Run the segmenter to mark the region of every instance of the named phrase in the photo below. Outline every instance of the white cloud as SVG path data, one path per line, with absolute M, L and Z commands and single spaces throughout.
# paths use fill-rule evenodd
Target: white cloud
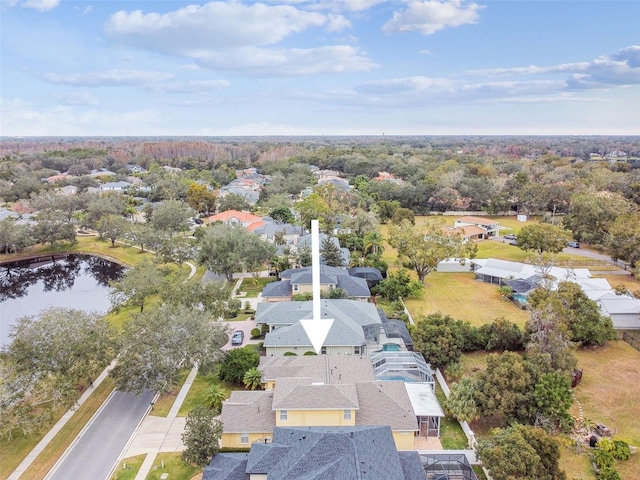
M 53 94 L 52 97 L 56 100 L 62 105 L 73 106 L 81 106 L 98 105 L 99 103 L 97 99 L 88 92 L 84 92 L 72 92 Z
M 540 80 L 532 81 L 475 82 L 448 78 L 434 78 L 418 76 L 367 82 L 356 87 L 355 91 L 361 95 L 358 101 L 372 105 L 389 106 L 401 104 L 412 107 L 418 107 L 430 104 L 450 104 L 505 101 L 509 99 L 540 98 L 546 96 L 555 96 L 555 98 L 569 100 L 572 96 L 562 94 L 564 87 L 564 81 Z
M 180 82 L 173 82 L 159 83 L 151 86 L 151 90 L 162 93 L 188 93 L 192 94 L 197 93 L 204 93 L 213 91 L 217 91 L 230 86 L 231 82 L 224 80 L 190 80 L 192 81 Z
M 351 27 L 351 22 L 341 15 L 333 14 L 328 14 L 328 21 L 327 30 L 330 32 L 340 31 L 346 28 Z
M 582 73 L 572 75 L 567 82 L 568 89 L 583 89 L 606 88 L 616 86 L 621 86 L 640 85 L 640 46 L 631 46 L 621 50 L 616 54 L 609 56 L 602 56 L 589 63 Z
M 383 26 L 383 32 L 392 33 L 417 31 L 425 35 L 430 35 L 445 28 L 457 27 L 466 24 L 478 23 L 478 13 L 483 7 L 474 3 L 466 4 L 461 0 L 429 0 L 425 1 L 411 1 L 405 9 L 394 13 L 392 19 Z
M 60 0 L 11 0 L 7 3 L 11 6 L 19 5 L 21 7 L 34 9 L 43 12 L 48 11 L 56 7 L 60 4 Z
M 301 32 L 312 26 L 324 26 L 329 18 L 319 13 L 307 12 L 288 5 L 269 6 L 259 3 L 248 5 L 233 2 L 213 2 L 202 5 L 190 5 L 165 14 L 151 13 L 145 14 L 139 10 L 130 12 L 120 11 L 111 16 L 104 28 L 113 41 L 166 53 L 186 55 L 195 53 L 203 49 L 212 50 L 220 48 L 226 49 L 259 45 L 272 45 L 279 42 L 291 34 Z
M 43 78 L 52 83 L 91 87 L 118 86 L 147 85 L 152 83 L 170 79 L 174 77 L 174 74 L 160 72 L 137 70 L 114 69 L 106 71 L 82 73 L 61 74 L 51 72 L 43 74 Z
M 619 50 L 616 54 L 603 56 L 588 62 L 580 62 L 546 66 L 531 65 L 524 67 L 495 68 L 474 70 L 465 72 L 466 75 L 485 76 L 523 76 L 553 74 L 569 74 L 566 80 L 566 87 L 570 89 L 593 89 L 617 86 L 640 85 L 640 46 L 634 45 Z
M 314 73 L 367 70 L 376 66 L 363 52 L 351 46 L 339 45 L 318 46 L 301 49 L 279 48 L 275 46 L 290 36 L 314 27 L 323 27 L 331 33 L 348 27 L 352 24 L 343 15 L 305 11 L 289 5 L 271 6 L 259 3 L 246 5 L 233 1 L 229 2 L 212 2 L 202 5 L 191 5 L 164 14 L 120 11 L 110 17 L 105 26 L 106 35 L 114 42 L 163 54 L 189 58 L 208 68 L 251 75 L 267 76 L 298 75 Z
M 79 108 L 70 106 L 60 106 L 45 108 L 33 105 L 18 98 L 9 99 L 0 98 L 0 129 L 4 135 L 13 136 L 25 135 L 25 131 L 32 136 L 64 136 L 105 135 L 107 131 L 109 135 L 165 135 L 173 132 L 167 131 L 166 126 L 167 119 L 165 115 L 155 110 L 149 109 L 125 111 L 117 111 Z
M 273 76 L 306 75 L 330 72 L 338 73 L 348 71 L 366 71 L 378 66 L 360 52 L 357 47 L 347 46 L 325 46 L 316 48 L 302 49 L 282 49 L 246 48 L 231 50 L 204 51 L 194 58 L 200 64 L 206 67 L 237 73 L 242 73 L 260 76 Z
M 575 72 L 583 71 L 589 66 L 589 62 L 580 62 L 578 63 L 563 64 L 554 66 L 540 66 L 532 65 L 524 67 L 496 68 L 471 70 L 471 71 L 464 72 L 469 75 L 490 76 L 526 75 L 530 75 L 550 73 Z

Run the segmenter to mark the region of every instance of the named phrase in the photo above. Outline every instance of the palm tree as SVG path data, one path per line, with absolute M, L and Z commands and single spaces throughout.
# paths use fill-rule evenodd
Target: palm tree
M 223 402 L 227 396 L 227 392 L 221 385 L 213 383 L 207 389 L 205 393 L 205 399 L 206 405 L 210 408 L 214 409 L 219 412 L 221 408 Z
M 364 236 L 364 249 L 365 253 L 371 252 L 374 256 L 380 253 L 384 250 L 383 244 L 384 238 L 379 232 L 375 231 L 369 233 Z
M 257 390 L 261 389 L 262 385 L 262 373 L 257 367 L 253 367 L 247 371 L 243 378 L 243 382 L 245 386 L 251 390 Z

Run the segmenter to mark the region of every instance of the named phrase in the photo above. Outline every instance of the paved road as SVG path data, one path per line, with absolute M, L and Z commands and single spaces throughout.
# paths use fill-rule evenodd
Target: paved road
M 99 480 L 106 479 L 122 451 L 145 414 L 154 396 L 152 392 L 148 392 L 139 397 L 128 393 L 116 392 L 111 395 L 84 430 L 61 459 L 45 478 L 45 480 L 57 480 L 86 479 Z

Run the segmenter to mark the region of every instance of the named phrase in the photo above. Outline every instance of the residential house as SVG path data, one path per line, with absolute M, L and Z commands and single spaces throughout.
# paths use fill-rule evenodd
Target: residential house
M 397 344 L 401 350 L 413 349 L 412 341 L 405 324 L 401 321 L 388 319 L 382 310 L 376 308 L 374 304 L 348 299 L 322 299 L 320 308 L 321 318 L 334 320 L 322 348 L 321 354 L 347 354 L 358 355 L 381 349 L 386 344 Z M 294 302 L 258 302 L 255 318 L 257 328 L 266 328 L 268 332 L 263 343 L 267 356 L 281 356 L 290 353 L 301 355 L 315 350 L 299 320 L 312 318 L 313 301 L 296 301 Z
M 601 313 L 611 318 L 615 329 L 619 331 L 640 329 L 640 300 L 628 295 L 617 295 L 606 279 L 598 278 L 592 278 L 588 269 L 584 268 L 568 269 L 554 266 L 545 268 L 527 264 L 494 259 L 472 259 L 472 264 L 476 279 L 495 284 L 508 286 L 513 290 L 512 298 L 523 306 L 527 304 L 527 296 L 542 282 L 546 283 L 547 288 L 556 288 L 558 283 L 565 281 L 570 281 L 579 285 L 587 297 L 599 304 Z
M 131 182 L 121 181 L 115 182 L 107 182 L 99 186 L 100 191 L 104 192 L 109 191 L 121 192 L 132 186 Z
M 454 220 L 454 229 L 461 229 L 465 238 L 476 239 L 487 239 L 495 236 L 499 236 L 499 231 L 500 227 L 498 222 L 494 220 L 480 217 L 470 216 L 464 216 Z
M 417 437 L 437 437 L 439 433 L 439 418 L 444 416 L 433 391 L 433 385 L 416 383 L 410 385 L 398 380 L 375 380 L 371 360 L 368 356 L 300 356 L 296 357 L 262 357 L 259 368 L 263 373 L 263 384 L 267 390 L 250 392 L 232 392 L 230 398 L 223 403 L 221 418 L 224 427 L 221 441 L 223 447 L 236 448 L 246 447 L 254 442 L 271 442 L 273 427 L 295 426 L 358 426 L 387 425 L 391 427 L 396 446 L 401 450 L 413 450 L 420 441 Z M 434 412 L 433 402 L 437 408 L 436 417 L 430 421 L 436 428 L 428 428 L 422 419 L 426 411 Z M 425 387 L 431 395 L 424 395 Z
M 414 451 L 399 451 L 394 443 L 390 426 L 362 426 L 330 427 L 300 426 L 298 427 L 278 427 L 274 429 L 272 441 L 252 444 L 249 453 L 224 453 L 214 456 L 209 465 L 204 469 L 202 480 L 267 480 L 306 479 L 359 480 L 428 480 L 419 454 Z
M 405 181 L 397 177 L 393 174 L 385 171 L 380 171 L 377 177 L 373 178 L 372 181 L 383 181 L 400 185 L 402 185 L 406 183 Z
M 253 232 L 258 235 L 263 239 L 273 243 L 275 240 L 277 234 L 282 234 L 283 240 L 288 244 L 292 244 L 296 242 L 299 237 L 299 227 L 286 223 L 281 223 L 267 216 L 262 218 L 263 224 L 254 229 Z
M 596 300 L 599 305 L 602 314 L 611 318 L 614 328 L 620 332 L 633 330 L 636 331 L 640 330 L 640 300 L 630 295 L 617 295 L 612 291 Z
M 77 194 L 78 188 L 77 186 L 71 185 L 67 185 L 63 187 L 58 189 L 57 190 L 57 194 L 58 193 L 65 196 L 72 196 Z
M 264 225 L 262 217 L 246 212 L 234 210 L 228 210 L 211 216 L 206 218 L 207 223 L 212 223 L 217 221 L 225 223 L 229 225 L 238 225 L 242 226 L 250 231 L 252 231 Z
M 262 292 L 262 300 L 269 302 L 290 301 L 294 294 L 303 293 L 312 293 L 312 267 L 302 267 L 304 268 L 290 269 L 280 272 L 280 281 L 267 284 Z M 329 290 L 340 288 L 346 291 L 348 298 L 357 300 L 366 301 L 370 298 L 370 291 L 366 281 L 362 278 L 352 277 L 346 269 L 322 265 L 320 267 L 320 286 L 321 290 Z

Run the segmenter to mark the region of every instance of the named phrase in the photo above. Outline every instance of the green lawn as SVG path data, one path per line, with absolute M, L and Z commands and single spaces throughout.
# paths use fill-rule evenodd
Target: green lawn
M 528 318 L 528 313 L 516 306 L 511 302 L 502 300 L 497 290 L 497 286 L 475 280 L 472 273 L 441 273 L 435 272 L 426 277 L 424 295 L 418 299 L 408 299 L 404 302 L 415 320 L 421 315 L 427 315 L 432 313 L 441 312 L 459 320 L 465 320 L 478 327 L 500 317 L 504 317 L 508 320 L 522 327 Z
M 134 480 L 143 462 L 146 457 L 146 453 L 138 456 L 126 458 L 122 460 L 115 473 L 111 478 L 114 480 Z
M 145 480 L 160 480 L 164 473 L 168 473 L 167 480 L 189 480 L 202 470 L 202 468 L 186 464 L 180 459 L 180 453 L 170 453 L 162 453 L 158 454 L 155 460 L 154 465 Z
M 452 449 L 456 450 L 465 449 L 468 447 L 468 440 L 461 427 L 459 422 L 450 416 L 448 416 L 441 418 L 440 429 L 440 440 L 444 449 Z M 440 387 L 436 382 L 436 395 L 441 406 L 442 406 L 445 400 L 445 396 Z
M 258 296 L 262 291 L 267 284 L 272 282 L 276 280 L 276 277 L 261 277 L 257 279 L 251 278 L 244 278 L 243 281 L 238 290 L 238 292 L 247 292 L 243 297 L 237 297 L 241 300 L 244 298 L 254 298 Z
M 229 383 L 220 381 L 216 373 L 214 373 L 207 375 L 202 375 L 199 373 L 196 377 L 178 413 L 178 416 L 186 416 L 194 408 L 199 405 L 205 405 L 206 391 L 211 384 L 219 384 L 229 392 L 234 389 L 238 389 L 238 387 Z
M 166 394 L 159 396 L 152 408 L 150 415 L 161 417 L 166 417 L 174 403 L 176 398 L 184 383 L 190 371 L 189 369 L 183 369 L 179 372 L 179 376 L 177 382 L 172 387 L 170 391 Z

